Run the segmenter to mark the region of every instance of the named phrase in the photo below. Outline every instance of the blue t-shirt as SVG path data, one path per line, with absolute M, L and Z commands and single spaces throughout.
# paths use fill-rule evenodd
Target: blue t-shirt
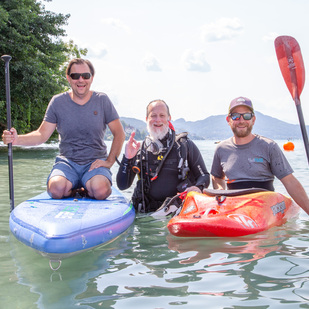
M 60 155 L 65 157 L 73 161 L 78 164 L 84 165 L 98 159 L 107 159 L 107 148 L 104 142 L 104 137 L 107 124 L 119 118 L 117 111 L 106 94 L 94 91 L 89 101 L 83 105 L 79 105 L 72 100 L 68 92 L 66 92 L 54 96 L 51 100 L 48 106 L 45 114 L 44 121 L 57 124 L 57 130 L 60 136 Z

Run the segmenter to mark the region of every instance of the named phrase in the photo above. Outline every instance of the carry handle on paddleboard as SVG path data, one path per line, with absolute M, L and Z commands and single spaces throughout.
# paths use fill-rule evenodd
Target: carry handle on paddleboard
M 307 132 L 302 111 L 300 99 L 300 95 L 303 89 L 305 81 L 305 72 L 303 60 L 299 44 L 293 37 L 289 36 L 280 36 L 275 39 L 275 47 L 280 69 L 286 84 L 291 94 L 296 106 L 305 148 L 308 161 L 309 163 L 309 144 L 308 139 Z
M 11 130 L 11 108 L 10 87 L 9 67 L 9 63 L 12 58 L 12 57 L 8 55 L 4 55 L 0 57 L 2 58 L 2 59 L 5 63 L 5 78 L 6 94 L 6 98 L 7 120 L 7 130 Z M 14 195 L 13 174 L 13 158 L 12 143 L 8 143 L 8 157 L 9 179 L 10 201 L 10 210 L 11 212 L 14 208 Z

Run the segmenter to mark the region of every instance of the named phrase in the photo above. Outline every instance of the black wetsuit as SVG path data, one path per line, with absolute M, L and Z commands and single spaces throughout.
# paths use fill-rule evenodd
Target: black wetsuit
M 199 187 L 201 189 L 209 187 L 210 177 L 200 152 L 196 145 L 189 138 L 182 138 L 180 143 L 187 143 L 187 159 L 189 171 L 184 179 L 181 175 L 180 169 L 178 168 L 180 159 L 179 143 L 175 143 L 169 154 L 166 158 L 157 178 L 151 181 L 162 158 L 166 151 L 164 151 L 158 155 L 154 155 L 151 151 L 142 151 L 144 152 L 142 168 L 144 183 L 144 195 L 146 199 L 146 212 L 154 211 L 159 208 L 166 198 L 175 196 L 178 192 L 182 192 L 188 187 L 192 185 Z M 117 184 L 120 190 L 124 190 L 130 187 L 136 174 L 132 169 L 136 162 L 140 157 L 140 150 L 136 156 L 130 160 L 123 156 L 122 162 L 117 174 Z M 132 198 L 134 206 L 137 210 L 138 205 L 135 205 L 139 202 L 134 197 L 141 195 L 141 180 L 139 179 Z M 160 140 L 164 146 L 166 146 L 167 140 Z M 141 168 L 140 163 L 137 167 Z

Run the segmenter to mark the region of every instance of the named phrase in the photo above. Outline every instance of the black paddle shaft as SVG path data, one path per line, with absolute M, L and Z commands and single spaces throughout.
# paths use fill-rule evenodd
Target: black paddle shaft
M 305 148 L 308 162 L 309 164 L 309 148 L 308 137 L 306 128 L 305 123 L 301 106 L 300 102 L 297 102 L 297 99 L 295 99 L 296 107 L 299 120 L 301 130 L 303 138 Z
M 11 108 L 10 87 L 9 67 L 9 63 L 12 57 L 8 55 L 4 55 L 0 58 L 5 62 L 5 75 L 6 97 L 7 119 L 7 129 L 10 130 L 11 128 Z M 11 212 L 14 208 L 14 194 L 13 173 L 13 158 L 12 143 L 8 143 L 8 157 L 9 179 L 10 201 L 10 210 Z

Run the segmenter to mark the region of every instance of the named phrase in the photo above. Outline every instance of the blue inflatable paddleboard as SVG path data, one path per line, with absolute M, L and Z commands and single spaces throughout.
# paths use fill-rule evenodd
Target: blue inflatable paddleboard
M 133 222 L 135 218 L 135 212 L 134 208 L 123 195 L 114 187 L 112 187 L 112 193 L 108 199 L 104 200 L 97 200 L 84 197 L 78 197 L 63 199 L 53 199 L 45 192 L 26 201 L 18 205 L 11 213 L 9 223 L 11 231 L 18 240 L 30 247 L 38 251 L 44 256 L 51 258 L 62 259 L 81 252 L 109 242 L 113 240 L 125 231 Z

